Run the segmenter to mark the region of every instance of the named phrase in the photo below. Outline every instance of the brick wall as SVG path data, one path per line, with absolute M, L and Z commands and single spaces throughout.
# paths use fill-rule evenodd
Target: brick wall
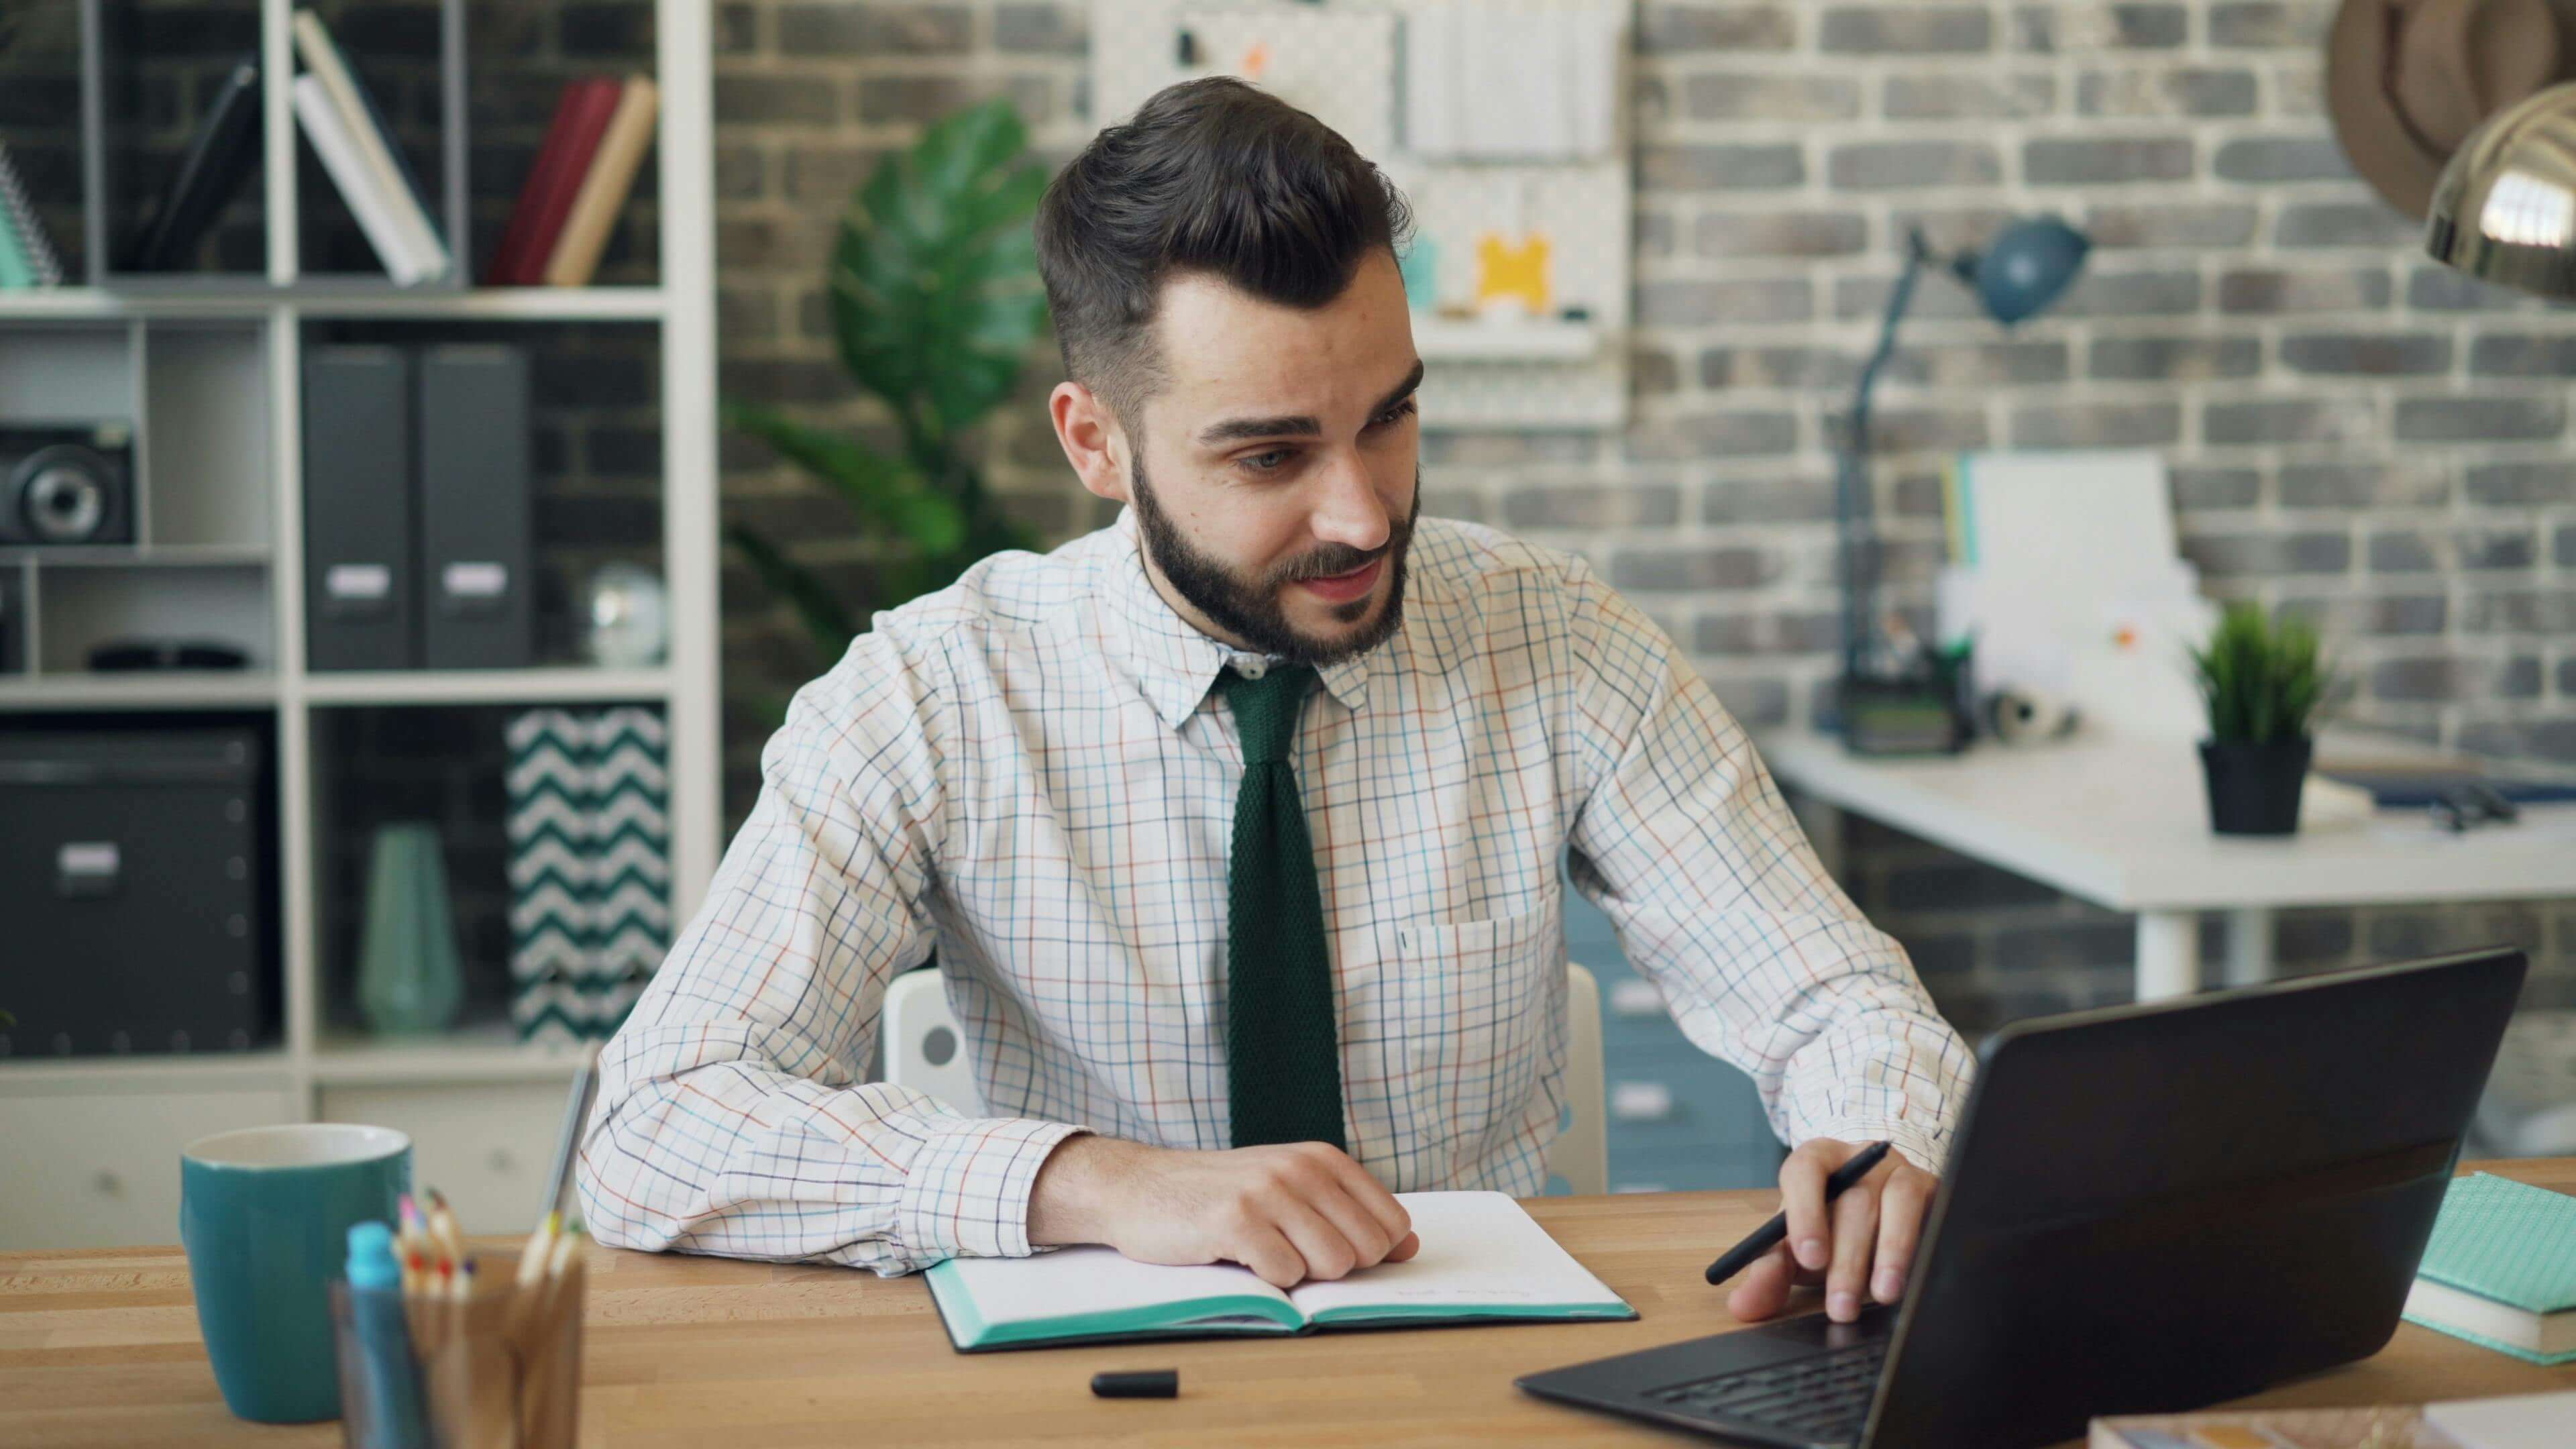
M 1427 506 L 1584 551 L 1673 632 L 1735 710 L 1756 727 L 1803 721 L 1833 669 L 1829 435 L 1913 224 L 1944 245 L 1973 244 L 2011 213 L 2056 210 L 2096 238 L 2089 275 L 2055 313 L 2008 335 L 1977 319 L 1946 279 L 1928 280 L 1882 398 L 1880 500 L 1897 596 L 1922 604 L 1939 551 L 1937 464 L 1958 447 L 2153 446 L 2169 455 L 2183 546 L 2216 591 L 2316 612 L 2356 677 L 2351 715 L 2432 739 L 2564 760 L 2576 751 L 2576 477 L 2565 438 L 2576 320 L 2419 261 L 2408 225 L 2350 175 L 2320 113 L 2322 0 L 2026 4 L 1641 3 L 1637 28 L 1637 406 L 1623 434 L 1431 433 L 1424 444 Z M 725 391 L 792 402 L 881 436 L 833 363 L 819 296 L 820 266 L 849 187 L 928 118 L 990 93 L 1014 96 L 1051 165 L 1089 136 L 1083 4 L 964 0 L 922 4 L 736 0 L 718 7 L 718 185 Z M 1865 906 L 1906 940 L 1945 1003 L 1968 1025 L 2127 994 L 2127 921 L 1887 832 L 1861 828 L 1850 837 L 1850 878 Z M 2540 952 L 2544 999 L 2576 1002 L 2576 910 L 2547 906 L 2293 913 L 2279 923 L 2284 961 L 2317 967 L 2469 940 L 2511 938 Z M 768 705 L 805 677 L 789 618 L 739 569 L 726 573 L 729 804 L 747 809 Z M 997 484 L 1058 535 L 1100 520 L 1069 476 L 1037 403 L 1059 375 L 1051 343 L 1035 352 L 1024 397 L 985 440 Z M 837 570 L 865 567 L 834 506 L 750 447 L 727 447 L 727 506 Z

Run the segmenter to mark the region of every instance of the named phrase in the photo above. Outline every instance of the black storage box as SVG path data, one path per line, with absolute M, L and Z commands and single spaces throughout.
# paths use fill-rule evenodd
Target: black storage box
M 0 1055 L 19 1057 L 242 1051 L 262 1044 L 272 1017 L 275 932 L 268 901 L 274 877 L 265 731 L 202 727 L 84 733 L 21 731 L 0 732 L 0 1007 L 16 1017 L 15 1027 L 0 1025 Z

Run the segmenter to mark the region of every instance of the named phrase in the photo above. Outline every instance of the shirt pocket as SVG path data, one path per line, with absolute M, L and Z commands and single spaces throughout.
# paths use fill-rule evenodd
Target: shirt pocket
M 1416 1181 L 1421 1187 L 1480 1186 L 1490 1159 L 1537 1119 L 1547 1118 L 1541 1088 L 1563 1071 L 1564 946 L 1553 906 L 1495 919 L 1397 927 L 1397 1072 L 1402 1082 L 1393 1107 L 1424 1155 Z

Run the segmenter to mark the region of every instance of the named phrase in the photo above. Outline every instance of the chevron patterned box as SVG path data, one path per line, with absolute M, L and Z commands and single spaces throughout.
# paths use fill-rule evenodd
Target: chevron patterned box
M 617 1029 L 667 948 L 670 933 L 667 732 L 660 713 L 640 707 L 597 711 L 531 710 L 514 717 L 507 727 L 513 995 L 511 1016 L 522 1040 L 573 1041 L 605 1037 Z

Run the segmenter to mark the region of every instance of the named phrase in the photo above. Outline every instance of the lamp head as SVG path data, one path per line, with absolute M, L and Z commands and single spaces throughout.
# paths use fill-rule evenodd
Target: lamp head
M 2435 185 L 2427 222 L 2426 251 L 2438 261 L 2473 277 L 2550 298 L 2576 298 L 2576 82 L 2543 90 L 2495 114 L 2471 133 L 2451 156 Z
M 1998 322 L 2009 327 L 2052 306 L 2079 273 L 2091 243 L 2084 234 L 2055 216 L 2015 220 L 1997 234 L 1982 253 L 1963 254 L 1955 264 L 1958 274 L 1976 294 L 1985 310 Z

